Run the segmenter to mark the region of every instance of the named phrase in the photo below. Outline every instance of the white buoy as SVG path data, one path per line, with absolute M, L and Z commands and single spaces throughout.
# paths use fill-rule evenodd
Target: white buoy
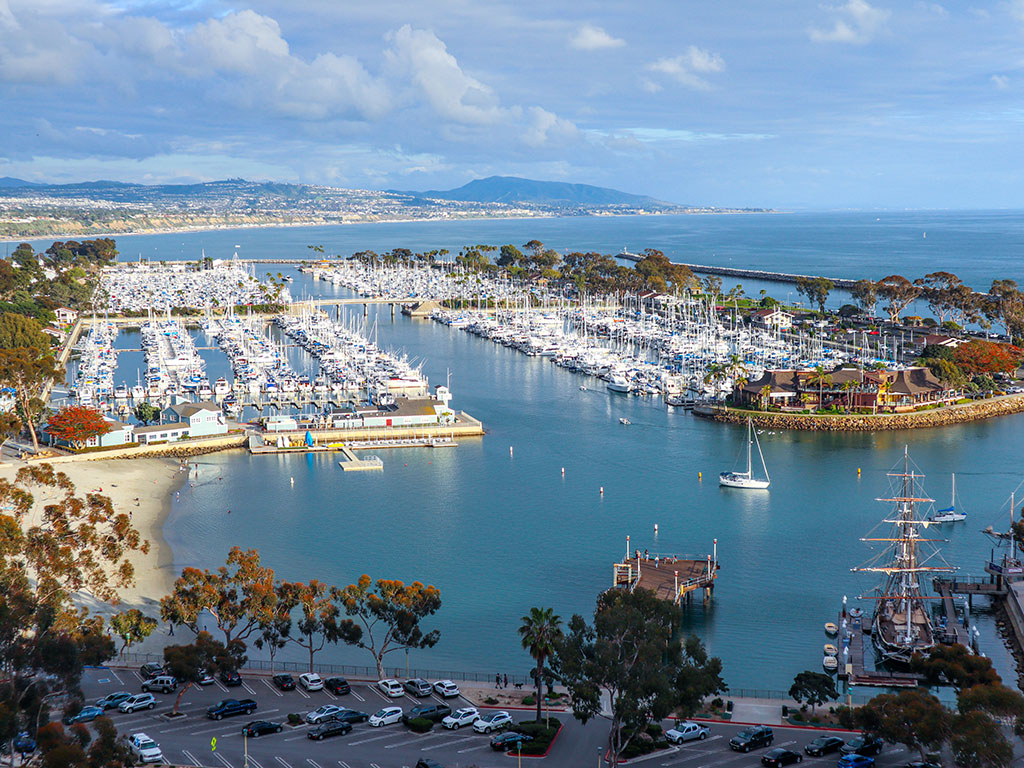
M 293 485 L 294 485 L 294 477 L 291 477 L 290 480 L 290 484 Z
M 602 495 L 603 497 L 604 491 L 603 487 L 604 486 L 600 487 L 600 495 Z
M 658 524 L 655 524 L 654 527 L 654 533 L 657 534 L 658 532 Z
M 565 473 L 565 469 L 563 466 L 561 469 L 561 474 L 564 478 Z
M 509 448 L 510 457 L 514 456 L 513 455 L 513 448 L 511 445 Z

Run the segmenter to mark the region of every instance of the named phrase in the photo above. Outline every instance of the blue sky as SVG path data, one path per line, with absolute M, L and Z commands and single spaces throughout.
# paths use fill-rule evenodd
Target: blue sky
M 0 175 L 60 182 L 100 178 L 157 183 L 241 177 L 365 188 L 441 189 L 493 174 L 599 184 L 686 204 L 791 208 L 1024 208 L 1021 174 L 1024 151 L 1024 0 L 999 0 L 974 4 L 879 0 L 717 0 L 635 0 L 629 3 L 454 0 L 255 0 L 241 5 L 215 0 L 0 0 Z

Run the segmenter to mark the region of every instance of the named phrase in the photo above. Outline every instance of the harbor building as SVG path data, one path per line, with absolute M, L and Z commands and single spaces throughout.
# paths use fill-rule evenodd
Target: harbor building
M 190 437 L 195 437 L 226 434 L 228 430 L 221 407 L 212 401 L 207 400 L 194 403 L 182 403 L 171 405 L 164 409 L 162 415 L 164 419 L 172 420 L 185 426 Z

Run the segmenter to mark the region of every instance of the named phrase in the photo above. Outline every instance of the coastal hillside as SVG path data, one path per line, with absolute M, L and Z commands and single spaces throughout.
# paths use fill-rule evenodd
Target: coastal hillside
M 492 176 L 475 180 L 455 189 L 403 193 L 427 199 L 438 199 L 482 203 L 505 203 L 556 204 L 586 206 L 617 206 L 624 205 L 651 209 L 680 207 L 648 196 L 632 194 L 609 188 L 577 183 L 542 181 L 509 176 Z

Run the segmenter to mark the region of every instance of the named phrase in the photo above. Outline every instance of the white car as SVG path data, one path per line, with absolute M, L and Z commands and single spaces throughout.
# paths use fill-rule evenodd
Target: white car
M 130 736 L 129 741 L 129 749 L 134 758 L 142 763 L 153 762 L 161 762 L 163 759 L 162 751 L 157 743 L 144 733 L 137 733 Z
M 371 716 L 368 721 L 368 726 L 379 727 L 400 722 L 404 711 L 398 707 L 385 707 Z
M 710 730 L 708 727 L 692 721 L 686 721 L 678 724 L 675 728 L 668 730 L 665 734 L 667 740 L 672 743 L 677 744 L 696 739 L 703 740 L 709 736 Z
M 323 681 L 319 675 L 311 672 L 299 675 L 299 683 L 308 691 L 315 691 L 322 690 L 324 686 Z
M 468 707 L 470 708 L 462 708 L 457 710 L 442 720 L 442 725 L 446 728 L 456 730 L 465 725 L 471 725 L 479 719 L 480 715 L 476 708 Z
M 141 709 L 154 709 L 156 702 L 155 697 L 150 693 L 140 693 L 132 696 L 121 703 L 118 708 L 122 713 L 131 713 Z
M 456 697 L 460 695 L 460 691 L 457 685 L 450 680 L 439 680 L 434 683 L 434 689 L 437 694 L 444 698 Z
M 335 715 L 343 711 L 344 707 L 336 705 L 325 704 L 310 712 L 305 715 L 305 721 L 310 724 L 318 724 L 330 719 Z
M 402 685 L 398 680 L 392 679 L 385 679 L 378 681 L 377 686 L 384 694 L 391 698 L 396 698 L 404 695 L 404 689 Z
M 511 715 L 505 711 L 498 711 L 482 716 L 473 723 L 474 730 L 479 733 L 488 734 L 494 731 L 503 729 L 513 722 Z

